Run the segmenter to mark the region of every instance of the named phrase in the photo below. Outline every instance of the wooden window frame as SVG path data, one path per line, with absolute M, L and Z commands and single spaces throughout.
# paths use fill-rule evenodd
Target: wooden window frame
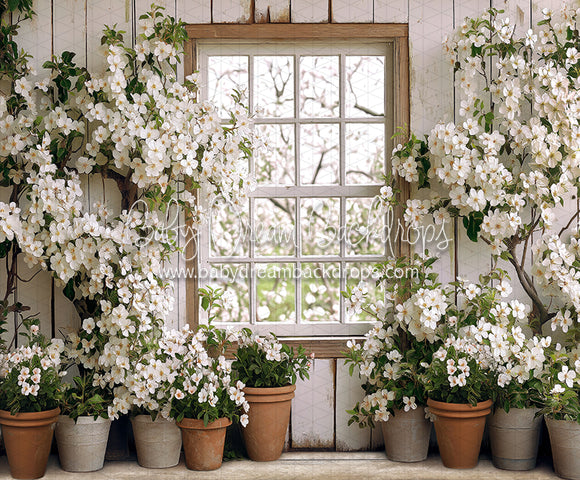
M 394 87 L 393 124 L 395 131 L 400 128 L 410 131 L 409 59 L 408 24 L 237 24 L 188 24 L 186 28 L 189 38 L 184 47 L 184 72 L 186 76 L 197 70 L 197 41 L 210 39 L 221 40 L 330 40 L 335 39 L 360 41 L 367 39 L 392 41 L 394 45 Z M 199 325 L 198 259 L 196 250 L 198 243 L 189 240 L 186 244 L 186 271 L 194 273 L 186 277 L 186 314 L 187 322 L 193 329 Z M 328 337 L 294 337 L 284 339 L 285 343 L 299 343 L 306 346 L 307 350 L 320 358 L 340 358 L 345 348 L 344 338 Z M 397 255 L 408 255 L 411 247 L 398 237 L 395 246 Z M 407 182 L 400 182 L 402 204 L 409 198 L 409 190 Z M 399 206 L 394 215 L 402 221 L 402 210 Z M 186 219 L 188 232 L 193 232 L 190 218 Z

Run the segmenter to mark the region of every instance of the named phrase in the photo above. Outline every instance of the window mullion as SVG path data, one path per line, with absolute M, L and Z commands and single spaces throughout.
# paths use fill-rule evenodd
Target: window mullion
M 248 87 L 249 93 L 248 91 L 249 114 L 252 115 L 254 111 L 254 55 L 249 53 L 248 60 Z
M 295 185 L 301 186 L 301 171 L 300 167 L 301 163 L 300 158 L 301 153 L 300 142 L 300 76 L 300 55 L 294 55 L 294 106 L 295 128 Z M 302 266 L 300 259 L 302 255 L 301 216 L 301 196 L 296 196 L 296 252 L 297 261 L 295 267 L 297 272 L 301 272 Z M 295 311 L 296 317 L 295 322 L 297 325 L 302 323 L 302 306 L 301 302 L 302 294 L 302 275 L 295 275 Z
M 255 278 L 255 264 L 254 260 L 255 256 L 255 223 L 254 219 L 255 199 L 250 196 L 249 201 L 249 220 L 250 224 L 249 247 L 249 259 L 250 261 L 248 265 L 249 275 L 249 286 L 248 284 L 249 292 L 249 324 L 256 324 L 257 300 L 257 290 Z

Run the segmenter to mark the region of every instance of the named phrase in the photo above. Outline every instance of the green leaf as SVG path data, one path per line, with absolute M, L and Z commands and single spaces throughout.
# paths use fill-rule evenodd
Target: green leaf
M 74 279 L 71 278 L 66 285 L 63 291 L 64 294 L 69 300 L 74 301 L 75 297 L 74 283 Z

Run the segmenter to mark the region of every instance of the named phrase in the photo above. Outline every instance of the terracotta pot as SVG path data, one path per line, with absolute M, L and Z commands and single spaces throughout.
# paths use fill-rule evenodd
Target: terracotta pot
M 89 472 L 103 469 L 106 448 L 111 424 L 111 420 L 98 417 L 96 421 L 92 416 L 80 416 L 76 422 L 68 416 L 60 415 L 56 426 L 55 435 L 57 441 L 60 463 L 63 470 L 73 472 Z
M 425 412 L 423 407 L 418 408 L 407 412 L 403 410 L 395 410 L 394 415 L 391 415 L 387 422 L 381 422 L 382 429 L 385 445 L 385 451 L 388 459 L 392 461 L 401 462 L 417 462 L 425 460 L 427 458 L 431 428 L 431 422 L 425 418 Z
M 203 420 L 185 418 L 177 424 L 181 429 L 186 465 L 188 469 L 202 471 L 206 471 L 218 469 L 222 463 L 226 432 L 227 427 L 232 424 L 228 418 L 221 418 L 204 426 Z
M 539 409 L 535 408 L 520 409 L 514 407 L 507 413 L 502 409 L 498 409 L 489 418 L 489 431 L 493 465 L 498 468 L 517 471 L 528 470 L 535 468 L 540 436 L 542 417 L 534 417 Z
M 140 415 L 131 418 L 137 453 L 138 464 L 146 468 L 167 468 L 172 467 L 178 464 L 180 456 L 182 443 L 182 435 L 180 430 L 176 424 L 159 416 L 153 421 L 150 415 Z
M 477 464 L 487 416 L 491 411 L 492 400 L 480 402 L 475 406 L 468 404 L 461 404 L 441 402 L 429 399 L 427 403 L 430 411 L 435 417 L 434 423 L 439 449 L 443 464 L 448 468 L 463 469 L 474 468 Z
M 5 447 L 11 474 L 16 479 L 34 479 L 42 477 L 45 473 L 55 427 L 60 410 L 57 408 L 49 411 L 19 413 L 11 416 L 10 412 L 0 410 L 0 423 L 2 427 Z
M 561 477 L 572 480 L 580 480 L 580 424 L 572 421 L 564 420 L 558 420 L 545 416 L 546 424 L 548 429 L 552 451 L 553 463 L 556 474 Z
M 295 394 L 296 385 L 270 388 L 244 387 L 245 399 L 250 405 L 248 426 L 241 429 L 247 451 L 250 458 L 255 461 L 272 461 L 278 459 L 282 453 L 290 418 L 291 404 Z

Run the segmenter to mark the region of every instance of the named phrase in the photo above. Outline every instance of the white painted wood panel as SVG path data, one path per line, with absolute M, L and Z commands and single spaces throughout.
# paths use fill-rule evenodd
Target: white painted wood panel
M 329 20 L 329 0 L 291 0 L 291 23 L 327 23 Z
M 135 21 L 137 21 L 142 14 L 150 12 L 152 3 L 155 3 L 156 5 L 164 8 L 163 13 L 170 16 L 175 17 L 176 15 L 175 0 L 133 0 L 135 5 Z
M 76 54 L 74 60 L 77 65 L 82 66 L 86 66 L 86 41 L 87 37 L 86 24 L 86 0 L 53 0 L 53 7 L 54 16 L 53 25 L 54 54 L 61 55 L 63 51 L 72 51 Z
M 292 448 L 332 448 L 334 443 L 334 360 L 314 359 L 310 374 L 310 380 L 298 381 L 291 414 L 292 422 Z
M 373 23 L 373 0 L 332 0 L 332 21 L 336 23 Z
M 33 8 L 36 13 L 31 20 L 26 20 L 21 23 L 17 39 L 18 47 L 33 56 L 29 60 L 29 64 L 35 69 L 38 77 L 43 78 L 49 74 L 48 70 L 42 68 L 42 64 L 51 59 L 52 51 L 52 2 L 45 0 L 34 0 L 33 4 Z
M 38 266 L 31 270 L 23 260 L 22 255 L 20 255 L 18 261 L 18 275 L 23 281 L 17 281 L 17 289 L 15 295 L 15 301 L 19 302 L 26 306 L 30 307 L 29 311 L 24 313 L 25 316 L 33 315 L 40 320 L 41 332 L 49 337 L 51 334 L 51 277 L 47 271 L 40 271 L 35 277 L 34 275 L 40 270 Z
M 290 0 L 255 0 L 255 14 L 254 18 L 256 23 L 286 23 L 290 21 Z
M 492 0 L 492 6 L 505 11 L 505 15 L 510 18 L 511 23 L 515 23 L 516 27 L 515 32 L 516 36 L 522 36 L 530 27 L 530 18 L 531 13 L 530 8 L 530 0 Z
M 211 0 L 176 0 L 177 4 L 177 17 L 187 23 L 211 23 Z
M 337 359 L 336 386 L 336 451 L 345 451 L 368 450 L 370 446 L 371 432 L 370 428 L 360 428 L 356 422 L 349 426 L 348 421 L 351 417 L 345 410 L 351 410 L 364 396 L 364 391 L 361 386 L 361 380 L 358 375 L 358 369 L 354 370 L 352 378 L 349 374 L 349 365 L 345 365 L 344 359 Z
M 212 0 L 212 19 L 213 23 L 250 23 L 252 7 L 252 0 Z
M 374 0 L 374 23 L 407 23 L 409 19 L 409 9 L 408 11 L 409 4 L 408 0 Z

